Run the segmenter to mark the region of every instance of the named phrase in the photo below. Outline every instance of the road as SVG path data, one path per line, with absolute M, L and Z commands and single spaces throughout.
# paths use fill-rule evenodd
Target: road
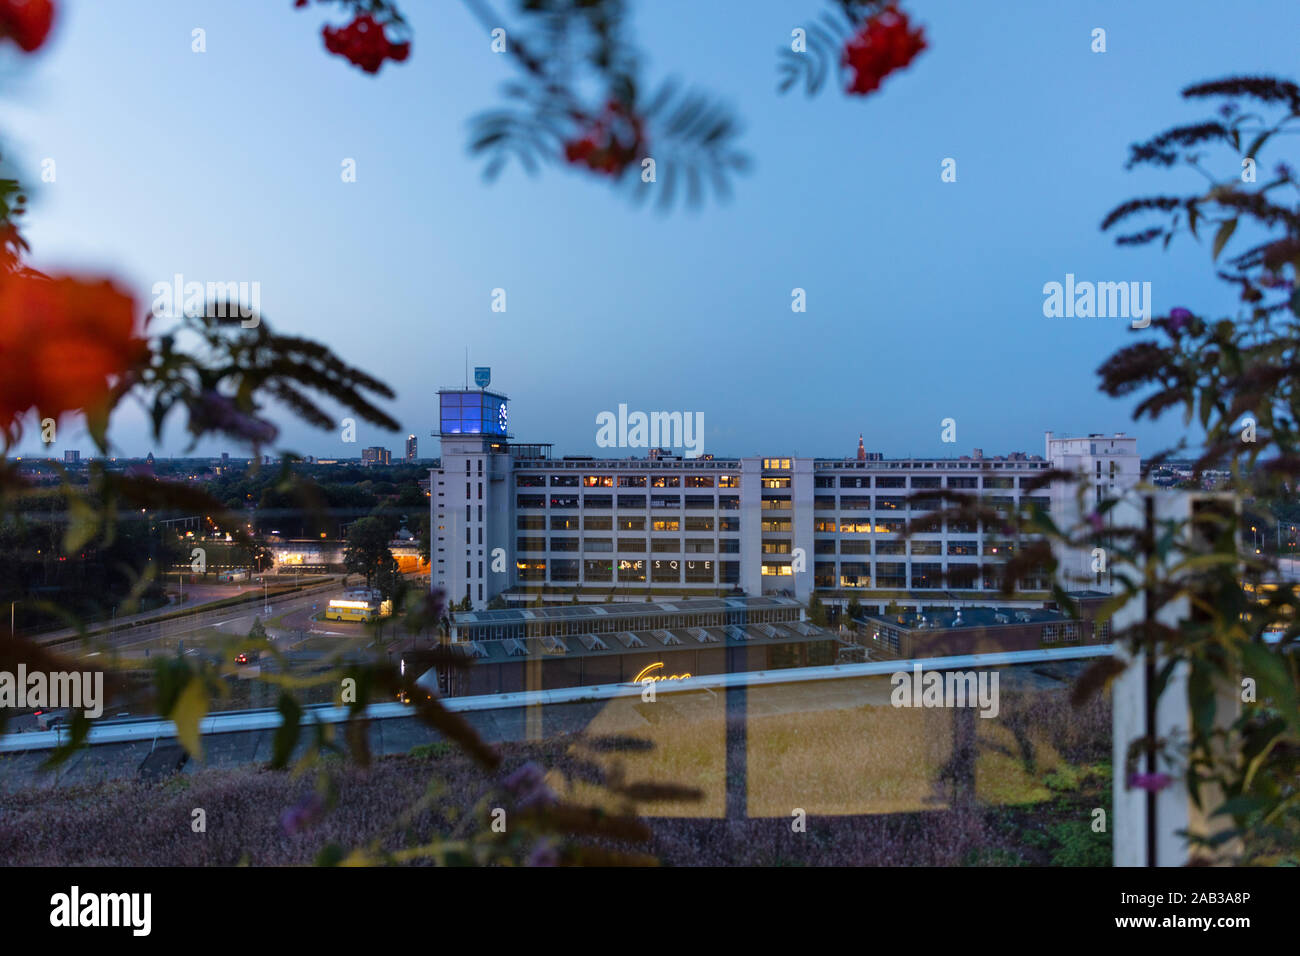
M 215 630 L 235 636 L 247 635 L 256 617 L 265 620 L 287 613 L 295 614 L 302 630 L 310 630 L 313 624 L 310 619 L 314 609 L 322 607 L 330 598 L 342 593 L 342 583 L 333 582 L 318 587 L 269 600 L 269 609 L 260 601 L 252 601 L 240 606 L 205 610 L 197 607 L 194 612 L 183 617 L 138 625 L 129 629 L 121 629 L 92 637 L 89 641 L 97 651 L 111 650 L 130 655 L 133 649 L 142 652 L 145 647 L 163 642 L 173 644 L 199 632 Z

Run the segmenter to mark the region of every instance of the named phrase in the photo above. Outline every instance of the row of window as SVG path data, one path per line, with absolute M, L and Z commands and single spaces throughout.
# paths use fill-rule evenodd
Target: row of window
M 739 553 L 739 539 L 721 539 L 716 541 L 711 538 L 696 539 L 664 538 L 651 539 L 619 537 L 616 542 L 611 538 L 583 538 L 553 537 L 549 539 L 542 537 L 516 537 L 516 553 L 569 551 L 573 552 L 634 554 L 655 553 Z
M 520 509 L 595 510 L 631 509 L 636 510 L 654 509 L 726 511 L 740 510 L 739 496 L 685 495 L 566 495 L 518 494 L 515 505 Z M 909 501 L 903 496 L 832 496 L 816 495 L 814 499 L 814 511 L 872 511 L 881 512 L 904 511 L 922 512 L 939 510 L 945 506 L 939 500 Z M 1011 496 L 986 496 L 984 500 L 993 507 L 1006 512 L 1014 510 L 1018 504 L 1050 510 L 1050 499 L 1045 496 L 1026 496 L 1018 500 Z M 792 511 L 793 503 L 790 495 L 762 495 L 761 511 Z M 764 522 L 785 522 L 786 526 L 775 530 L 789 530 L 789 519 L 763 517 Z
M 618 475 L 584 475 L 550 474 L 548 487 L 629 488 L 674 488 L 678 487 L 695 488 L 715 488 L 715 475 Z M 516 474 L 516 488 L 536 488 L 548 486 L 548 476 L 544 474 Z M 739 476 L 729 475 L 716 476 L 716 486 L 724 488 L 739 488 Z
M 682 495 L 652 495 L 648 497 L 641 495 L 617 495 L 617 508 L 645 510 L 648 504 L 651 509 L 678 509 L 720 511 L 739 510 L 739 496 L 685 495 L 684 503 Z M 608 510 L 614 508 L 614 495 L 586 495 L 580 499 L 578 495 L 560 495 L 518 494 L 515 505 L 520 509 L 540 509 L 545 508 L 569 510 L 575 509 Z
M 548 517 L 550 531 L 602 530 L 639 531 L 662 531 L 713 532 L 732 533 L 740 531 L 739 518 L 734 516 L 704 516 L 668 517 L 648 519 L 644 516 L 621 515 L 616 519 L 609 516 L 585 515 L 580 518 L 575 515 L 556 515 L 525 514 L 516 516 L 516 531 L 542 531 L 547 529 Z
M 874 477 L 874 488 L 909 488 L 916 490 L 945 488 L 957 490 L 975 490 L 981 487 L 979 476 L 946 476 L 946 482 L 942 476 L 911 476 L 910 487 L 908 483 L 908 476 L 883 475 Z M 819 489 L 836 487 L 845 488 L 872 488 L 873 476 L 849 476 L 815 475 L 814 486 Z M 1010 476 L 993 476 L 985 475 L 982 486 L 986 490 L 1017 488 L 1016 478 Z M 1038 478 L 1020 476 L 1018 486 L 1022 489 L 1033 487 Z
M 898 534 L 907 532 L 908 520 L 901 518 L 860 518 L 856 519 L 818 519 L 814 521 L 814 532 L 820 534 L 855 534 L 880 533 Z M 979 534 L 978 522 L 950 520 L 931 527 L 915 523 L 913 530 L 918 533 L 935 534 Z
M 911 540 L 909 553 L 916 555 L 978 556 L 980 552 L 979 539 L 954 539 L 946 542 L 929 540 Z M 816 554 L 837 554 L 837 544 L 839 554 L 872 554 L 872 544 L 871 540 L 855 540 L 817 539 L 813 548 Z M 900 540 L 878 540 L 875 544 L 875 554 L 902 555 L 907 553 L 908 542 Z M 1009 544 L 999 544 L 986 547 L 989 553 L 1005 553 L 1015 547 Z
M 995 590 L 1001 587 L 1001 576 L 994 570 L 988 568 L 982 577 L 979 564 L 948 564 L 946 574 L 942 563 L 934 562 L 876 562 L 874 578 L 870 562 L 816 562 L 814 568 L 814 587 L 821 589 L 850 588 L 904 589 L 976 589 Z M 1047 590 L 1050 586 L 1050 577 L 1044 568 L 1027 574 L 1017 583 L 1021 590 Z
M 868 495 L 842 495 L 837 498 L 833 495 L 815 495 L 813 509 L 821 511 L 866 511 L 873 510 L 873 497 Z M 937 498 L 909 502 L 906 496 L 892 496 L 876 495 L 874 499 L 874 511 L 907 511 L 933 511 L 945 507 L 945 503 Z M 1012 496 L 985 495 L 981 500 L 996 508 L 1005 511 L 1013 511 L 1018 503 L 1029 507 L 1036 506 L 1050 513 L 1050 498 L 1046 496 L 1023 496 L 1018 500 Z
M 695 584 L 738 583 L 740 579 L 740 564 L 732 561 L 660 559 L 595 559 L 591 560 L 522 558 L 516 561 L 516 571 L 519 582 L 550 582 L 627 583 L 647 583 L 647 576 L 650 583 L 691 583 Z
M 587 475 L 518 473 L 515 478 L 517 488 L 556 487 L 615 487 L 638 488 L 652 487 L 740 488 L 740 475 L 615 475 L 601 474 Z M 988 475 L 978 476 L 910 476 L 894 475 L 819 475 L 814 478 L 815 488 L 871 488 L 888 488 L 937 489 L 941 487 L 964 490 L 987 489 L 1010 489 L 1018 486 L 1014 476 Z M 792 478 L 787 476 L 763 476 L 760 481 L 763 488 L 791 488 Z M 1021 489 L 1032 487 L 1038 479 L 1022 476 L 1017 483 Z

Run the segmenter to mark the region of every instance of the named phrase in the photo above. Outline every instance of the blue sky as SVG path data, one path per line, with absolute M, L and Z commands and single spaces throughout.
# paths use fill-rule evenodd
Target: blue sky
M 664 216 L 634 206 L 590 177 L 556 165 L 531 178 L 514 166 L 489 185 L 466 148 L 468 118 L 498 102 L 511 68 L 459 2 L 406 0 L 415 38 L 411 60 L 370 77 L 322 50 L 319 27 L 338 18 L 328 6 L 295 12 L 289 0 L 65 0 L 55 37 L 37 59 L 1 63 L 0 134 L 7 160 L 32 177 L 45 157 L 56 159 L 57 181 L 36 189 L 27 229 L 37 266 L 112 273 L 131 285 L 146 306 L 152 284 L 178 273 L 197 280 L 259 280 L 266 317 L 280 330 L 316 337 L 394 386 L 400 434 L 360 425 L 357 446 L 281 418 L 285 446 L 327 458 L 418 434 L 423 455 L 436 454 L 436 386 L 462 383 L 465 364 L 492 366 L 494 385 L 512 396 L 511 427 L 519 440 L 555 442 L 559 453 L 595 453 L 596 414 L 617 409 L 704 411 L 707 453 L 851 456 L 861 431 L 869 448 L 893 456 L 1042 451 L 1042 432 L 1135 432 L 1145 453 L 1178 439 L 1180 420 L 1134 426 L 1129 403 L 1099 396 L 1095 368 L 1134 335 L 1122 319 L 1045 319 L 1042 285 L 1065 279 L 1151 281 L 1157 315 L 1176 305 L 1230 313 L 1235 296 L 1213 279 L 1207 246 L 1177 242 L 1170 251 L 1117 249 L 1097 226 L 1110 207 L 1133 195 L 1197 188 L 1195 173 L 1125 172 L 1128 144 L 1209 110 L 1183 104 L 1177 91 L 1190 82 L 1241 72 L 1294 76 L 1300 6 L 1292 2 L 1128 2 L 915 0 L 904 5 L 926 29 L 931 48 L 870 98 L 776 93 L 777 48 L 825 5 L 817 0 L 632 3 L 648 84 L 674 75 L 719 95 L 743 120 L 751 165 L 730 202 Z M 128 408 L 113 421 L 122 454 L 181 453 L 184 436 L 153 444 L 140 414 Z M 82 431 L 70 426 L 54 448 L 90 446 Z M 940 421 L 957 419 L 957 446 L 940 442 Z M 1090 52 L 1092 28 L 1107 29 L 1107 53 Z M 807 313 L 790 312 L 792 288 L 807 290 Z M 944 157 L 957 159 L 957 183 L 939 181 Z M 506 288 L 508 312 L 491 312 L 491 289 Z M 358 182 L 340 182 L 342 159 L 357 160 Z M 193 28 L 206 29 L 207 53 L 190 52 Z M 238 450 L 231 442 L 204 443 L 199 453 Z

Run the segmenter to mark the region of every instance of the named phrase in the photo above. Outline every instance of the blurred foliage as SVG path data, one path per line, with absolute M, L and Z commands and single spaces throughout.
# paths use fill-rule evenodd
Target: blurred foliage
M 1220 503 L 1195 507 L 1187 517 L 1144 521 L 1141 497 L 1149 486 L 1092 500 L 1088 475 L 1039 471 L 1025 494 L 1058 482 L 1076 483 L 1074 526 L 1060 526 L 1046 510 L 1024 502 L 1015 509 L 949 490 L 914 493 L 910 500 L 926 514 L 910 523 L 909 535 L 957 522 L 995 534 L 1004 558 L 980 568 L 1009 596 L 1033 581 L 1052 580 L 1054 601 L 1069 618 L 1082 616 L 1070 588 L 1088 587 L 1088 580 L 1069 581 L 1058 564 L 1060 551 L 1104 549 L 1114 591 L 1099 614 L 1103 621 L 1130 610 L 1111 638 L 1134 653 L 1148 649 L 1160 663 L 1151 691 L 1162 695 L 1181 666 L 1185 668 L 1192 721 L 1186 738 L 1132 740 L 1121 774 L 1129 787 L 1150 753 L 1179 766 L 1192 799 L 1227 825 L 1222 833 L 1197 843 L 1197 852 L 1208 857 L 1231 841 L 1244 838 L 1248 860 L 1277 861 L 1300 846 L 1300 676 L 1294 649 L 1300 630 L 1300 585 L 1280 573 L 1277 553 L 1241 547 L 1242 513 L 1295 514 L 1300 473 L 1300 298 L 1295 291 L 1300 259 L 1299 183 L 1289 162 L 1278 162 L 1271 175 L 1249 175 L 1264 166 L 1263 153 L 1300 120 L 1300 87 L 1264 76 L 1199 83 L 1183 91 L 1188 99 L 1224 98 L 1217 118 L 1172 129 L 1133 147 L 1129 165 L 1188 166 L 1209 180 L 1207 188 L 1182 196 L 1151 196 L 1124 202 L 1103 219 L 1104 231 L 1142 215 L 1165 221 L 1118 237 L 1122 246 L 1170 242 L 1181 233 L 1207 239 L 1218 277 L 1241 291 L 1237 315 L 1207 318 L 1190 308 L 1172 308 L 1098 369 L 1104 394 L 1138 398 L 1133 417 L 1155 419 L 1180 410 L 1184 427 L 1201 429 L 1206 436 L 1193 462 L 1193 486 L 1211 469 L 1230 475 L 1216 487 Z M 1110 658 L 1096 662 L 1080 679 L 1074 698 L 1084 701 L 1126 669 L 1122 662 Z M 1087 835 L 1062 841 L 1064 856 L 1077 861 L 1092 858 Z M 1190 436 L 1148 458 L 1155 466 L 1188 452 Z M 1222 696 L 1244 698 L 1239 716 L 1222 720 Z M 1257 687 L 1255 700 L 1241 692 L 1246 677 Z M 1210 805 L 1209 786 L 1224 794 Z M 1237 107 L 1242 99 L 1256 104 L 1250 112 Z M 1150 607 L 1150 625 L 1139 611 Z
M 632 39 L 627 3 L 622 0 L 520 0 L 513 24 L 482 0 L 464 2 L 486 33 L 504 28 L 504 51 L 520 75 L 502 87 L 507 106 L 483 112 L 471 121 L 470 151 L 486 157 L 485 176 L 495 178 L 512 158 L 533 174 L 546 164 L 563 161 L 605 176 L 638 203 L 652 199 L 664 211 L 683 198 L 691 206 L 700 206 L 709 190 L 719 199 L 731 193 L 731 177 L 747 169 L 748 161 L 737 145 L 741 125 L 714 97 L 667 80 L 650 90 L 641 79 L 641 56 Z M 653 160 L 654 177 L 651 181 L 645 160 Z

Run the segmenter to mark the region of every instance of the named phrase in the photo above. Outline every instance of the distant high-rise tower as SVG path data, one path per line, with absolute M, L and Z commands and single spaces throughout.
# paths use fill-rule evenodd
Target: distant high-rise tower
M 418 457 L 417 444 L 417 438 L 415 434 L 410 434 L 406 440 L 405 449 L 405 456 L 408 461 L 413 461 Z
M 863 441 L 863 437 L 860 433 L 857 454 L 857 461 L 863 461 L 867 460 L 867 457 Z
M 378 446 L 373 446 L 362 450 L 361 460 L 363 467 L 368 467 L 374 465 L 381 465 L 388 466 L 391 462 L 391 457 L 389 449 Z

